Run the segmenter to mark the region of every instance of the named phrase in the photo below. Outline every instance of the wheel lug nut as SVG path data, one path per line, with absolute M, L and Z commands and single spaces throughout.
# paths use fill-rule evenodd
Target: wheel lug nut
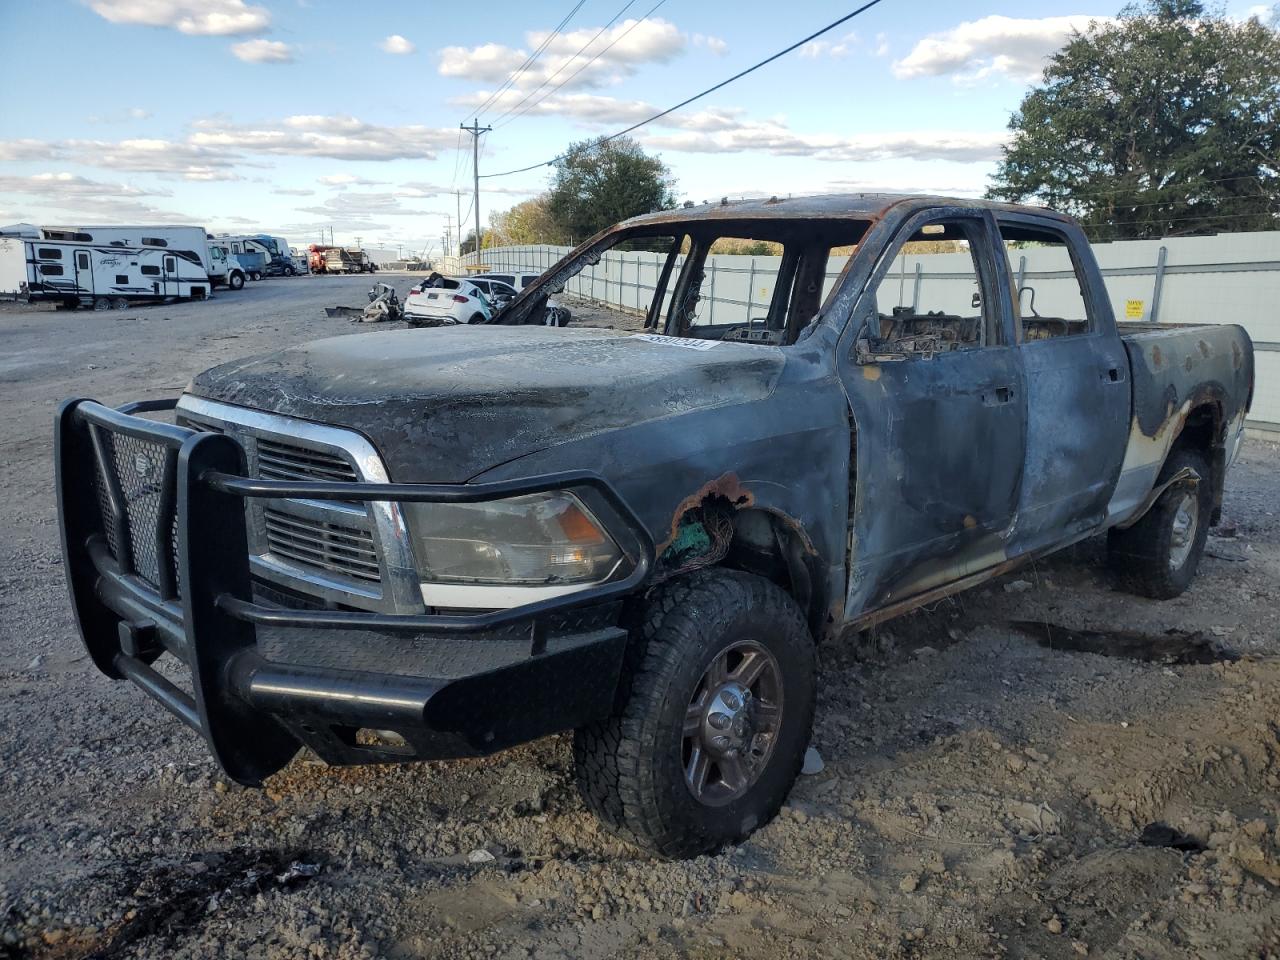
M 724 736 L 716 736 L 712 738 L 712 745 L 718 749 L 722 750 L 728 747 L 730 741 L 728 737 Z
M 712 713 L 709 718 L 709 722 L 711 726 L 718 730 L 724 730 L 730 725 L 731 719 L 727 714 L 721 713 Z
M 738 710 L 741 706 L 741 702 L 735 694 L 726 690 L 721 697 L 725 705 L 731 710 Z

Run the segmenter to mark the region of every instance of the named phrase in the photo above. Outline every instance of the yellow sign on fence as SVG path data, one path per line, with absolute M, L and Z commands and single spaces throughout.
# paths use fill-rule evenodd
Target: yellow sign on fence
M 1144 314 L 1145 301 L 1138 299 L 1130 299 L 1126 301 L 1125 312 L 1125 316 L 1127 320 L 1141 320 Z

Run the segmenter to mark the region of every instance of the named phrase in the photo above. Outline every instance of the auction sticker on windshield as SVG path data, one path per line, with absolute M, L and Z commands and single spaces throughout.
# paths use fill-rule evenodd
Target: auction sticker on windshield
M 720 341 L 689 338 L 682 338 L 656 334 L 634 334 L 631 339 L 639 339 L 651 342 L 690 349 L 704 351 L 720 345 Z

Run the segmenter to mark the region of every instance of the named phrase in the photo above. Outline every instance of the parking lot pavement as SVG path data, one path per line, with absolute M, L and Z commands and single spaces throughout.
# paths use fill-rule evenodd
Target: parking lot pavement
M 195 372 L 221 361 L 319 337 L 386 328 L 324 317 L 323 306 L 364 304 L 370 277 L 269 279 L 203 302 L 112 312 L 56 312 L 0 304 L 0 893 L 0 957 L 745 957 L 1274 957 L 1280 955 L 1278 816 L 1280 761 L 1280 447 L 1252 441 L 1228 480 L 1225 513 L 1197 581 L 1185 596 L 1162 604 L 1112 590 L 1097 540 L 823 651 L 815 743 L 826 769 L 801 780 L 781 816 L 740 846 L 686 863 L 651 862 L 602 833 L 573 790 L 567 738 L 554 737 L 480 761 L 331 770 L 304 753 L 259 791 L 242 789 L 219 775 L 196 736 L 126 684 L 108 682 L 86 661 L 71 619 L 59 556 L 52 484 L 51 426 L 56 403 L 70 395 L 115 402 L 176 394 Z M 377 274 L 405 294 L 414 277 Z

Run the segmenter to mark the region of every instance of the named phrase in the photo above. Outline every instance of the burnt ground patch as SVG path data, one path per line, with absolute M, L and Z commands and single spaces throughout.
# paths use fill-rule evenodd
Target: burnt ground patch
M 1199 631 L 1183 631 L 1174 629 L 1158 632 L 1122 629 L 1110 630 L 1075 629 L 1043 621 L 1013 620 L 1007 623 L 1013 629 L 1033 639 L 1042 646 L 1050 649 L 1089 653 L 1164 664 L 1204 664 L 1238 660 L 1238 655 L 1218 643 L 1214 638 Z

